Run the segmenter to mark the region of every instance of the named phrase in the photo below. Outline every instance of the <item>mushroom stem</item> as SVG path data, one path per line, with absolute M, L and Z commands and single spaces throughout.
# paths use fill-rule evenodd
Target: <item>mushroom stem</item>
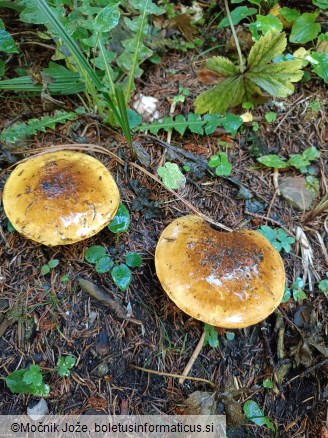
M 206 334 L 204 329 L 203 332 L 192 355 L 189 360 L 182 374 L 182 376 L 187 376 L 189 373 L 193 365 L 197 358 L 200 353 L 204 343 L 205 338 Z M 181 384 L 183 384 L 185 379 L 185 377 L 180 377 L 179 382 Z

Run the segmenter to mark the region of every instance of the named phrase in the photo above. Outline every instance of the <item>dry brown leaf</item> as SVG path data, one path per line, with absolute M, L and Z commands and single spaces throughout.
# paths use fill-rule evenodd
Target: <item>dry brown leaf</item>
M 214 71 L 204 67 L 198 73 L 198 80 L 202 83 L 206 84 L 207 85 L 217 84 L 221 82 L 221 81 L 225 79 L 223 75 L 221 75 Z
M 185 415 L 214 415 L 216 412 L 217 403 L 216 400 L 216 394 L 212 392 L 194 391 L 185 401 L 186 406 L 185 411 Z
M 102 397 L 98 396 L 92 396 L 88 398 L 88 406 L 95 409 L 102 409 L 107 410 L 108 408 L 108 404 L 107 400 Z
M 192 41 L 194 36 L 197 32 L 197 29 L 193 26 L 191 18 L 191 16 L 187 14 L 180 14 L 168 20 L 167 28 L 175 29 L 179 30 L 184 37 L 188 42 Z

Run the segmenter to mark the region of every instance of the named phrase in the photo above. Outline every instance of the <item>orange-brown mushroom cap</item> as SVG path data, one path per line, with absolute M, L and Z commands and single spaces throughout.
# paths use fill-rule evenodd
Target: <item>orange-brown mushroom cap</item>
M 285 272 L 283 262 L 278 252 L 263 235 L 254 231 L 246 230 L 227 233 L 214 230 L 200 216 L 188 215 L 175 220 L 165 228 L 157 244 L 155 255 L 155 262 L 157 275 L 165 291 L 176 305 L 190 316 L 212 325 L 224 328 L 241 328 L 255 324 L 264 319 L 273 312 L 282 300 L 285 286 Z
M 97 233 L 111 221 L 117 211 L 120 200 L 120 196 L 116 183 L 107 168 L 96 159 L 86 154 L 70 151 L 58 151 L 31 158 L 17 166 L 6 181 L 3 194 L 3 202 L 5 213 L 17 231 L 33 240 L 49 246 L 69 244 L 85 239 Z

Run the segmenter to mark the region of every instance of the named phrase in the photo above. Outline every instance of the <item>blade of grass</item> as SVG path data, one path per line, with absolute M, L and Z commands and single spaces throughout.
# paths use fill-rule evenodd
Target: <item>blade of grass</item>
M 49 26 L 49 30 L 54 32 L 60 37 L 74 59 L 80 74 L 85 78 L 86 86 L 93 98 L 96 100 L 97 95 L 96 90 L 100 92 L 109 106 L 122 129 L 125 136 L 128 140 L 131 139 L 131 134 L 119 113 L 110 95 L 104 89 L 103 85 L 95 72 L 92 68 L 80 49 L 76 43 L 66 31 L 64 27 L 45 0 L 35 0 L 37 5 L 44 14 L 47 20 L 46 26 Z
M 133 87 L 135 71 L 138 64 L 138 58 L 140 46 L 142 39 L 143 31 L 145 26 L 145 22 L 147 13 L 148 4 L 148 0 L 146 0 L 144 6 L 142 17 L 139 29 L 138 28 L 137 40 L 133 58 L 132 67 L 129 74 L 127 87 L 126 90 L 125 96 L 126 102 L 129 102 Z
M 115 93 L 117 102 L 121 117 L 122 124 L 122 128 L 123 132 L 129 133 L 126 136 L 127 141 L 130 148 L 130 151 L 133 157 L 135 155 L 132 149 L 132 141 L 131 134 L 128 117 L 127 112 L 125 97 L 122 84 L 119 84 L 115 86 Z

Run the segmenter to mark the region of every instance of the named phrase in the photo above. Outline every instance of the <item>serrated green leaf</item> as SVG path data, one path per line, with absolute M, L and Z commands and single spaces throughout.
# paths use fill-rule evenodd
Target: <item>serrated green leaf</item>
M 320 77 L 323 79 L 326 84 L 328 84 L 328 53 L 315 52 L 311 52 L 311 55 L 314 60 L 317 61 L 317 64 L 312 63 L 312 67 L 314 72 Z
M 185 177 L 176 163 L 167 162 L 164 166 L 158 168 L 157 171 L 158 175 L 161 177 L 163 182 L 165 186 L 171 189 L 181 189 L 185 187 L 186 179 Z
M 106 250 L 103 246 L 99 245 L 95 245 L 90 247 L 86 250 L 86 251 L 84 255 L 85 260 L 90 263 L 94 264 L 95 263 L 102 257 L 106 255 Z
M 128 266 L 134 268 L 135 268 L 141 265 L 142 263 L 142 257 L 136 252 L 129 252 L 126 254 L 126 258 L 125 261 L 127 265 Z
M 124 232 L 128 230 L 130 223 L 130 215 L 128 209 L 121 203 L 120 202 L 117 212 L 115 216 L 108 226 L 108 229 L 115 234 Z
M 113 280 L 120 290 L 124 291 L 127 290 L 131 282 L 132 276 L 131 269 L 130 271 L 129 267 L 124 264 L 120 264 L 119 266 L 116 266 L 112 269 L 111 274 Z
M 96 272 L 100 273 L 101 274 L 108 272 L 110 269 L 114 264 L 113 260 L 108 256 L 102 256 L 96 261 L 95 268 Z
M 246 75 L 248 79 L 271 95 L 277 97 L 286 97 L 294 92 L 294 87 L 291 82 L 298 82 L 303 76 L 303 71 L 301 70 L 302 64 L 302 60 L 293 60 L 291 61 L 284 61 L 274 64 L 260 65 L 251 69 Z
M 275 168 L 280 169 L 278 168 L 283 168 L 288 167 L 288 162 L 285 161 L 280 157 L 276 155 L 264 155 L 266 156 L 259 157 L 257 160 L 262 164 L 268 167 Z
M 255 67 L 267 64 L 269 62 L 277 56 L 283 52 L 287 45 L 287 41 L 285 33 L 273 34 L 272 32 L 268 32 L 258 40 L 252 47 L 249 54 L 247 66 L 248 70 L 252 70 Z
M 291 33 L 289 38 L 290 42 L 295 43 L 303 44 L 311 41 L 315 39 L 321 31 L 321 27 L 319 23 L 314 23 L 318 15 L 317 13 L 305 13 L 298 17 L 295 21 L 293 25 Z
M 229 107 L 233 107 L 241 104 L 245 95 L 245 90 L 242 76 L 236 75 L 237 76 L 230 77 L 226 79 L 219 84 L 213 87 L 213 88 L 202 93 L 197 97 L 194 103 L 196 114 L 202 114 L 206 112 L 212 114 L 224 114 Z
M 216 57 L 209 58 L 206 62 L 205 64 L 208 69 L 212 70 L 225 77 L 233 76 L 234 75 L 239 73 L 239 68 L 231 61 L 227 58 L 219 56 L 214 56 Z
M 244 405 L 243 408 L 246 417 L 254 423 L 260 426 L 264 426 L 263 425 L 267 426 L 270 430 L 275 431 L 275 427 L 269 419 L 269 418 L 265 416 L 263 412 L 256 402 L 252 400 L 247 400 Z
M 257 12 L 257 9 L 244 6 L 240 6 L 231 11 L 231 18 L 234 25 L 236 25 L 245 18 L 254 14 Z M 229 21 L 227 17 L 224 17 L 220 22 L 217 28 L 221 28 L 229 26 Z
M 50 386 L 43 383 L 43 377 L 41 373 L 40 367 L 37 365 L 31 365 L 29 369 L 17 370 L 8 375 L 5 379 L 6 384 L 12 393 L 23 394 L 29 394 L 41 396 L 48 396 L 50 391 Z
M 282 22 L 280 21 L 278 17 L 277 17 L 270 14 L 264 16 L 260 15 L 257 15 L 257 21 L 256 19 L 257 28 L 264 34 L 270 31 L 273 32 L 281 32 L 283 28 Z

